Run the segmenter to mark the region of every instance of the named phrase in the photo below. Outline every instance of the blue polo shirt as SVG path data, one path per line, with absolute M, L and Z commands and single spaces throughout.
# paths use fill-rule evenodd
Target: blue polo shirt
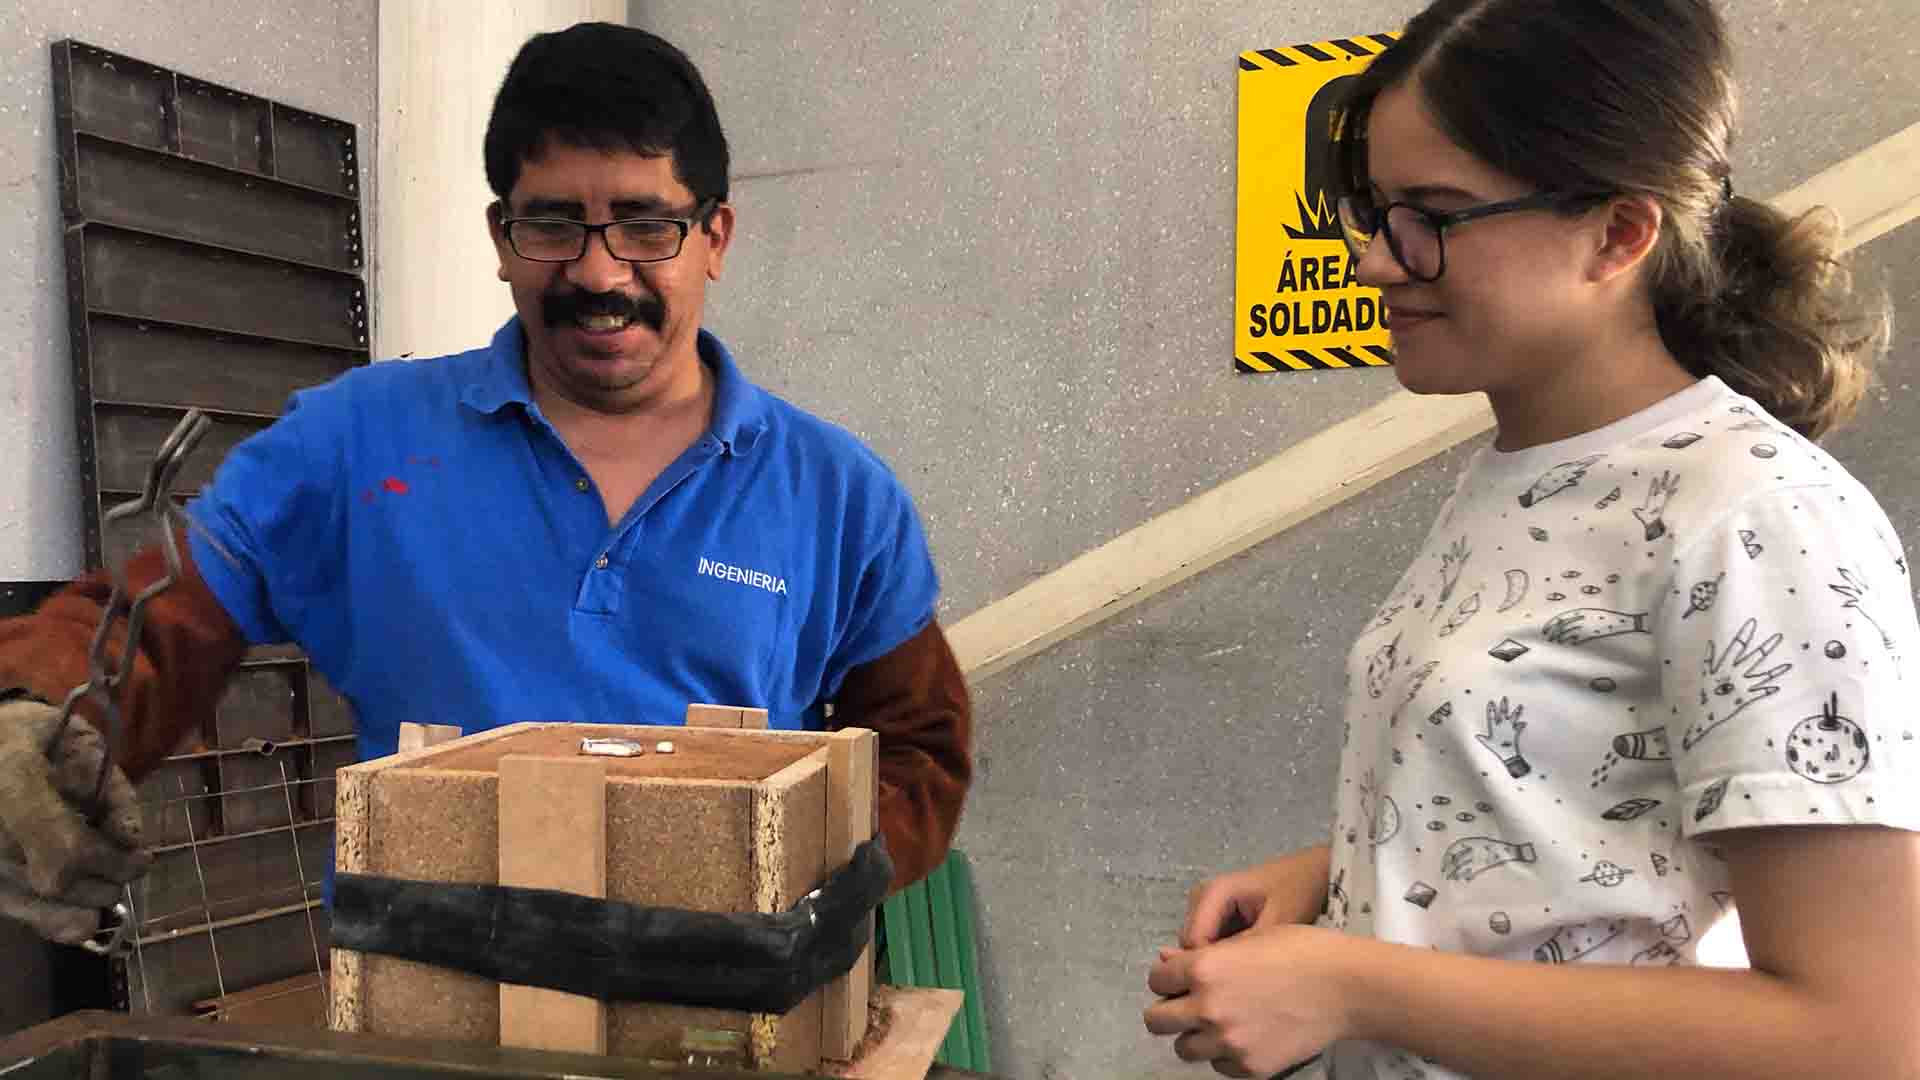
M 294 395 L 283 418 L 233 449 L 193 507 L 192 555 L 213 592 L 252 644 L 295 642 L 356 710 L 362 759 L 392 753 L 401 721 L 456 724 L 469 733 L 521 721 L 679 724 L 690 701 L 765 707 L 775 728 L 817 728 L 848 670 L 893 650 L 930 623 L 939 587 L 921 524 L 907 491 L 858 439 L 751 384 L 716 338 L 702 331 L 698 352 L 715 376 L 713 425 L 610 527 L 598 489 L 533 401 L 525 371 L 523 333 L 515 319 L 484 348 L 432 360 L 382 362 Z

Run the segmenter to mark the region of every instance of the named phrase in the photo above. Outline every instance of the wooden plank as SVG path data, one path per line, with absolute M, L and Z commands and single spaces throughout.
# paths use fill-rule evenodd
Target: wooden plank
M 397 752 L 408 752 L 434 747 L 461 737 L 462 729 L 456 725 L 426 724 L 411 722 L 402 722 L 399 726 L 397 738 Z
M 550 889 L 599 898 L 606 896 L 606 763 L 597 757 L 563 758 L 508 754 L 499 761 L 499 880 L 502 885 Z M 597 999 L 540 988 L 502 983 L 499 987 L 501 1046 L 605 1054 L 607 1045 L 606 1005 Z
M 1794 215 L 1819 206 L 1830 206 L 1841 218 L 1844 247 L 1848 249 L 1864 245 L 1920 216 L 1920 122 L 1831 167 L 1801 185 L 1773 200 L 1778 209 Z
M 826 841 L 826 798 L 830 751 L 823 747 L 752 787 L 750 848 L 754 912 L 771 913 L 783 911 L 795 904 L 817 881 Z M 752 1069 L 765 1071 L 812 1072 L 821 1058 L 823 999 L 816 993 L 785 1014 L 751 1013 L 748 1028 L 748 1053 Z
M 1420 397 L 1398 389 L 1383 401 L 1312 436 L 1258 466 L 1141 525 L 957 622 L 947 635 L 963 669 L 973 681 L 992 676 L 1373 487 L 1379 483 L 1493 428 L 1495 420 L 1483 394 Z M 1842 221 L 1841 251 L 1850 250 L 1920 216 L 1920 124 L 1916 124 L 1777 197 L 1774 204 L 1792 214 L 1818 205 L 1832 208 Z
M 885 1036 L 853 1062 L 833 1061 L 822 1064 L 827 1075 L 858 1080 L 925 1080 L 940 1046 L 962 1005 L 963 994 L 958 990 L 877 986 L 874 994 L 886 1017 Z
M 1116 538 L 957 623 L 948 634 L 953 650 L 970 679 L 983 679 L 1107 619 L 1492 426 L 1492 415 L 1482 395 L 1422 399 L 1402 391 L 1356 416 L 1310 438 L 1261 465 Z
M 858 845 L 872 837 L 876 826 L 877 734 L 864 728 L 848 728 L 835 731 L 828 747 L 827 835 L 824 851 L 823 879 L 845 865 Z M 866 1034 L 872 969 L 871 938 L 850 972 L 826 987 L 822 1054 L 833 1059 L 849 1059 Z
M 685 726 L 749 730 L 765 730 L 768 726 L 768 713 L 765 709 L 698 703 L 688 705 L 685 718 Z

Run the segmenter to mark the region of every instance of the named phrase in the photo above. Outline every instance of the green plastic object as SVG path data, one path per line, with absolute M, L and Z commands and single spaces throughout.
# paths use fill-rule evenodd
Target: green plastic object
M 942 1065 L 977 1072 L 990 1070 L 987 1030 L 979 987 L 974 886 L 971 870 L 962 853 L 954 850 L 924 881 L 916 883 L 885 901 L 882 908 L 881 980 L 893 986 L 960 989 L 964 994 L 964 1003 L 935 1060 Z
M 939 987 L 966 991 L 962 975 L 956 916 L 956 901 L 951 884 L 951 868 L 954 859 L 950 855 L 931 873 L 926 882 L 932 925 L 935 958 L 936 981 Z M 963 1019 L 956 1015 L 936 1060 L 955 1067 L 971 1068 L 972 1054 L 968 1029 Z
M 972 1053 L 972 1063 L 966 1067 L 973 1071 L 986 1073 L 991 1071 L 990 1054 L 978 973 L 978 959 L 975 932 L 975 891 L 970 866 L 962 853 L 955 851 L 948 856 L 951 863 L 950 882 L 955 903 L 955 916 L 962 985 L 966 994 L 962 1014 L 967 1029 Z

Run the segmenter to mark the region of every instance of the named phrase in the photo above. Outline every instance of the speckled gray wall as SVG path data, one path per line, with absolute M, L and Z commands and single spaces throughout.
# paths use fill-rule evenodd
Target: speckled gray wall
M 1379 399 L 1393 384 L 1385 371 L 1251 378 L 1231 374 L 1236 53 L 1397 27 L 1417 0 L 1267 3 L 1244 0 L 1029 0 L 967 4 L 738 0 L 713 5 L 634 0 L 633 19 L 686 47 L 709 77 L 736 150 L 740 238 L 709 319 L 759 379 L 869 438 L 914 488 L 934 540 L 951 621 Z M 1329 812 L 1346 644 L 1411 556 L 1469 446 L 1416 470 L 976 689 L 981 771 L 960 837 L 981 881 L 985 979 L 998 1064 L 1012 1077 L 1100 1078 L 1190 1075 L 1140 1032 L 1146 965 L 1175 928 L 1194 880 L 1320 838 Z M 1914 0 L 1732 0 L 1746 99 L 1735 181 L 1749 194 L 1775 194 L 1920 119 L 1920 55 L 1909 33 Z M 1920 488 L 1910 463 L 1920 404 L 1911 391 L 1916 347 L 1902 342 L 1881 393 L 1833 448 L 1876 488 L 1911 544 L 1920 542 Z M 1920 320 L 1920 224 L 1860 253 L 1901 300 L 1905 326 Z
M 49 57 L 51 43 L 69 37 L 238 89 L 353 122 L 359 127 L 366 228 L 374 231 L 372 181 L 376 0 L 285 0 L 269 5 L 210 0 L 190 4 L 149 0 L 9 0 L 0 6 L 0 192 L 6 208 L 0 220 L 0 420 L 0 580 L 66 578 L 81 568 L 79 497 Z M 31 939 L 0 932 L 0 1030 L 41 1017 L 47 1007 L 46 969 Z
M 81 568 L 76 456 L 49 55 L 51 43 L 70 37 L 214 82 L 352 122 L 359 128 L 364 216 L 370 246 L 377 238 L 373 210 L 376 0 L 283 0 L 267 5 L 219 0 L 191 3 L 150 0 L 8 0 L 0 9 L 0 186 L 8 210 L 0 218 L 0 398 L 0 580 L 65 577 Z

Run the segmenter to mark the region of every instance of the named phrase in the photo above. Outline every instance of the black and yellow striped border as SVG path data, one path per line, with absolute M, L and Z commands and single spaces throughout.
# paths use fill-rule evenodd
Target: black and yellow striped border
M 1401 33 L 1397 31 L 1352 38 L 1343 38 L 1317 43 L 1296 45 L 1286 48 L 1256 50 L 1240 54 L 1239 66 L 1242 71 L 1253 72 L 1282 70 L 1310 63 L 1364 59 L 1378 55 L 1396 42 Z
M 1393 365 L 1393 352 L 1385 347 L 1370 345 L 1356 348 L 1336 347 L 1317 349 L 1291 349 L 1276 353 L 1259 351 L 1236 357 L 1236 369 L 1246 373 L 1272 373 L 1276 372 L 1386 367 Z

